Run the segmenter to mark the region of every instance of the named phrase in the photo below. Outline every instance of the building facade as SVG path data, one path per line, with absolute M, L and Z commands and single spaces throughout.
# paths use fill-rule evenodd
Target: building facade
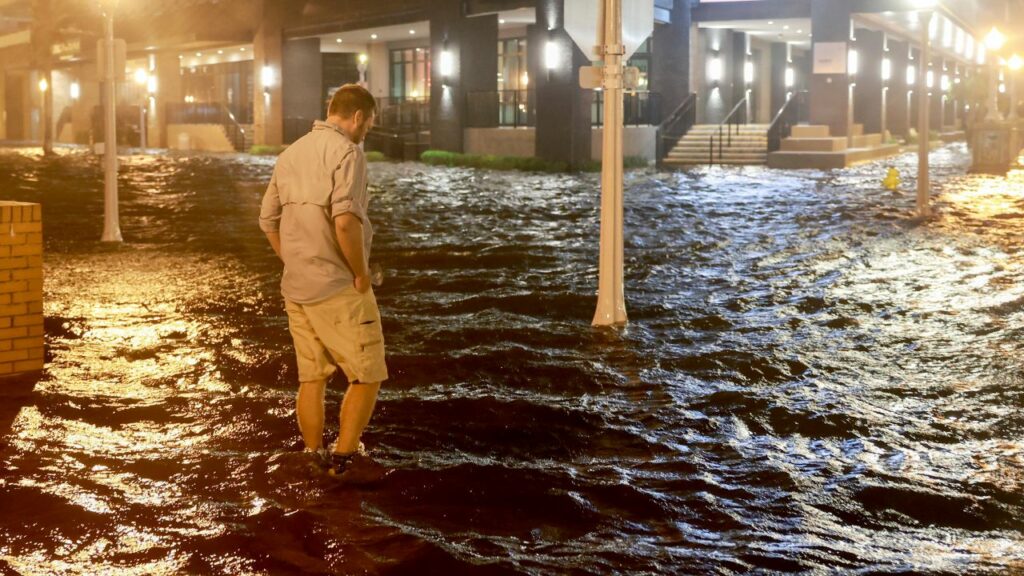
M 598 157 L 603 111 L 602 93 L 579 86 L 579 69 L 591 62 L 566 34 L 564 0 L 369 0 L 288 2 L 281 0 L 184 1 L 163 9 L 122 7 L 115 15 L 117 35 L 127 40 L 126 76 L 117 88 L 119 141 L 137 146 L 224 150 L 287 144 L 306 132 L 313 121 L 324 116 L 328 99 L 338 86 L 351 82 L 363 83 L 380 101 L 379 129 L 368 144 L 400 157 L 411 157 L 428 148 L 484 154 L 531 156 L 578 165 Z M 769 131 L 788 106 L 821 142 L 791 142 L 798 152 L 818 146 L 859 148 L 914 136 L 919 91 L 929 91 L 932 126 L 941 133 L 957 133 L 986 99 L 989 74 L 999 74 L 1006 109 L 1016 84 L 1013 71 L 998 66 L 1016 46 L 987 55 L 983 37 L 993 25 L 1010 32 L 1021 2 L 1012 0 L 654 0 L 655 24 L 651 35 L 628 61 L 640 71 L 640 85 L 626 95 L 626 154 L 654 159 L 668 122 L 675 122 L 684 108 L 694 116 L 686 128 L 740 122 Z M 0 9 L 0 84 L 4 89 L 0 140 L 40 141 L 49 127 L 56 141 L 86 143 L 102 140 L 96 48 L 103 17 L 93 8 L 69 8 L 60 0 L 45 2 L 9 2 Z M 931 49 L 930 61 L 921 67 L 921 47 L 926 37 Z M 46 4 L 60 19 L 37 13 Z

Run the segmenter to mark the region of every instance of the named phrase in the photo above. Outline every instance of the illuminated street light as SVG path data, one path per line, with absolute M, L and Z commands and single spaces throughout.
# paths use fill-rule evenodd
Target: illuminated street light
M 985 39 L 985 44 L 988 49 L 993 52 L 998 52 L 1004 45 L 1006 41 L 1006 37 L 994 26 Z

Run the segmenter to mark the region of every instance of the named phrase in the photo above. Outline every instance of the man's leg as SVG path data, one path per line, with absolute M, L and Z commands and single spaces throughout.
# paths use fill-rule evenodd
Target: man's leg
M 300 383 L 296 399 L 296 414 L 300 431 L 307 450 L 312 451 L 320 449 L 322 444 L 325 417 L 324 412 L 326 380 L 316 380 Z
M 337 454 L 351 454 L 356 452 L 359 445 L 360 437 L 370 420 L 374 410 L 380 386 L 380 382 L 375 383 L 351 383 L 344 397 L 339 414 L 340 422 L 340 430 L 338 440 L 334 447 L 333 452 Z

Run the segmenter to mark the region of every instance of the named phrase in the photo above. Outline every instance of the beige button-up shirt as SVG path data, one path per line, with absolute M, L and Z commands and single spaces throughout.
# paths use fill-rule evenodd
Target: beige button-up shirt
M 263 232 L 280 232 L 281 254 L 285 266 L 281 284 L 282 294 L 287 300 L 302 304 L 316 303 L 331 297 L 352 284 L 354 277 L 341 252 L 334 229 L 334 218 L 349 212 L 361 220 L 364 240 L 364 256 L 368 263 L 373 233 L 372 225 L 367 215 L 368 201 L 366 159 L 361 148 L 352 142 L 341 129 L 330 123 L 317 120 L 312 130 L 287 148 L 278 158 L 270 184 L 263 198 L 259 224 Z

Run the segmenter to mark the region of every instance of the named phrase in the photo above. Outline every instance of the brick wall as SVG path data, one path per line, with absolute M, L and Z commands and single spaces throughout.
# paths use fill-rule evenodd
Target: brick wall
M 40 204 L 0 201 L 0 377 L 43 370 L 44 341 L 42 303 L 42 217 Z

